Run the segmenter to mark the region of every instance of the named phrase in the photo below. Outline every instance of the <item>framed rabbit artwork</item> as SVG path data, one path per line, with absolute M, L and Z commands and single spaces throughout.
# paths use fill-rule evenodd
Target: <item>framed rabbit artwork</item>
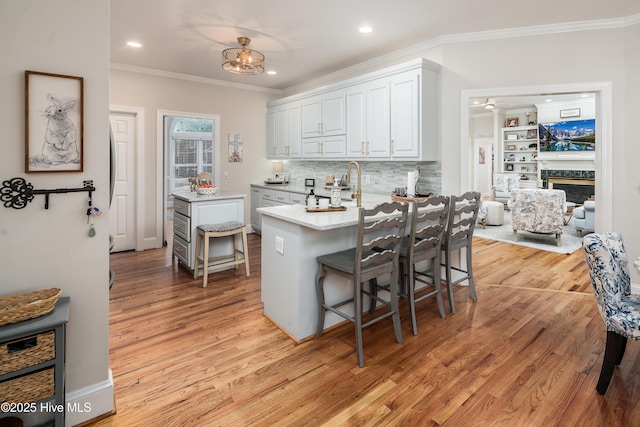
M 31 71 L 25 71 L 25 172 L 83 172 L 83 77 L 77 77 Z

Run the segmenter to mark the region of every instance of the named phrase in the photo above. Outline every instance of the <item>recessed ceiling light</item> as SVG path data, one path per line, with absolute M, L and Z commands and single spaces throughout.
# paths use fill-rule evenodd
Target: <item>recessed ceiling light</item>
M 371 33 L 373 31 L 371 27 L 367 26 L 364 26 L 359 28 L 359 32 L 364 33 Z
M 545 99 L 545 102 L 551 102 L 554 100 L 550 99 Z
M 127 45 L 131 47 L 138 47 L 136 48 L 142 47 L 142 44 L 137 42 L 132 41 L 128 41 L 130 42 L 127 42 Z
M 276 71 L 267 71 L 267 74 L 274 75 L 278 74 L 277 73 Z

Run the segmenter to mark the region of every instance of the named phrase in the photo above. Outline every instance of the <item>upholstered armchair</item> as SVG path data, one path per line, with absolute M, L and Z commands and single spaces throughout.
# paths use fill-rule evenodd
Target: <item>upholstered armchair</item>
M 563 190 L 545 189 L 513 189 L 508 204 L 512 217 L 512 224 L 514 241 L 518 240 L 518 231 L 525 231 L 534 233 L 551 234 L 556 234 L 557 247 L 561 245 L 561 236 L 565 222 L 564 214 L 566 210 L 566 195 Z
M 503 203 L 507 203 L 510 197 L 510 194 L 513 189 L 519 189 L 519 184 L 520 176 L 515 173 L 495 173 L 493 176 L 493 184 L 494 200 Z
M 583 206 L 573 209 L 574 226 L 579 236 L 586 232 L 593 232 L 595 229 L 595 201 L 592 200 L 588 200 L 584 202 Z
M 599 394 L 605 394 L 611 380 L 615 366 L 619 366 L 624 355 L 628 338 L 640 341 L 640 295 L 631 293 L 631 288 L 627 254 L 622 236 L 618 233 L 597 233 L 584 236 L 583 244 L 590 276 L 599 311 L 607 331 L 606 340 L 606 345 L 600 374 L 596 389 Z

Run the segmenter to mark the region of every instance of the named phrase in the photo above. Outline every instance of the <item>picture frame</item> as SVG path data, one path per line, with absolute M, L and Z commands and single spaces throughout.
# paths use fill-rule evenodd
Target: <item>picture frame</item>
M 516 145 L 514 144 L 510 144 L 508 145 L 507 146 L 507 151 L 515 151 L 516 149 Z
M 580 108 L 572 108 L 574 109 L 570 109 L 560 110 L 560 118 L 567 118 L 580 117 L 581 113 Z
M 519 123 L 519 119 L 516 117 L 510 117 L 512 118 L 507 118 L 506 121 L 507 127 L 517 127 Z
M 537 140 L 538 136 L 537 135 L 537 129 L 529 129 L 526 134 L 526 139 L 533 139 Z
M 520 166 L 520 172 L 528 172 L 528 167 L 526 166 Z
M 512 164 L 506 164 L 506 171 L 514 171 L 514 165 Z
M 46 172 L 83 172 L 84 168 L 83 121 L 83 109 L 84 105 L 82 77 L 25 70 L 25 173 Z

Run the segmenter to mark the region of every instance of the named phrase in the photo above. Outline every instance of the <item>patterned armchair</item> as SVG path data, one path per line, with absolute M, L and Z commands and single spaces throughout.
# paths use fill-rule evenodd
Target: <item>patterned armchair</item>
M 508 205 L 512 215 L 512 224 L 514 241 L 518 241 L 517 231 L 523 231 L 546 234 L 556 234 L 557 247 L 561 245 L 561 236 L 565 222 L 564 214 L 566 210 L 566 195 L 563 190 L 543 189 L 512 189 Z
M 640 295 L 631 294 L 628 260 L 622 236 L 618 233 L 600 233 L 584 236 L 583 244 L 591 280 L 599 311 L 607 331 L 606 346 L 600 376 L 596 389 L 599 394 L 604 394 L 609 386 L 615 366 L 620 365 L 626 348 L 627 338 L 640 340 Z
M 493 184 L 494 200 L 500 202 L 505 203 L 509 200 L 511 191 L 519 188 L 519 184 L 520 176 L 515 173 L 495 173 L 493 177 Z

